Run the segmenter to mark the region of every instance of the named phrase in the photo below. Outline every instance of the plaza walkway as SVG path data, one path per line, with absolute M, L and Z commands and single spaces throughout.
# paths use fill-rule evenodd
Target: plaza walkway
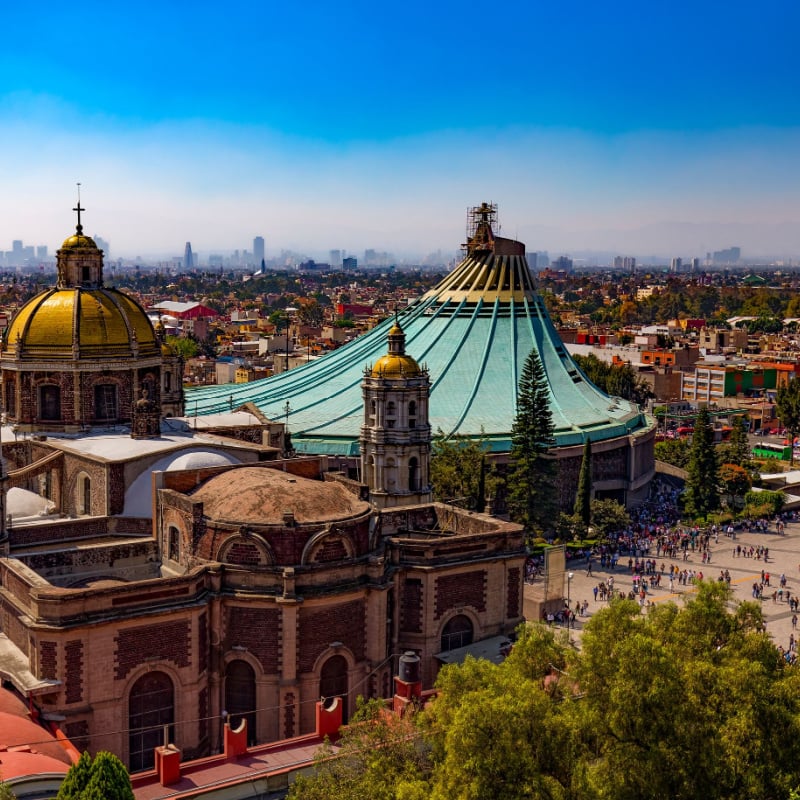
M 665 570 L 660 586 L 648 589 L 647 600 L 651 603 L 674 601 L 680 605 L 684 597 L 697 590 L 692 584 L 682 585 L 675 580 L 672 592 L 669 587 L 670 564 L 681 571 L 692 570 L 714 580 L 727 570 L 730 575 L 730 585 L 733 592 L 732 605 L 739 601 L 753 600 L 753 583 L 761 584 L 763 571 L 769 574 L 769 586 L 764 586 L 762 599 L 756 601 L 761 605 L 768 631 L 776 644 L 788 650 L 791 635 L 797 638 L 798 632 L 792 625 L 793 612 L 788 602 L 789 596 L 800 598 L 800 522 L 788 522 L 782 535 L 776 531 L 774 525 L 765 533 L 737 531 L 734 539 L 720 533 L 717 543 L 712 536 L 710 544 L 711 562 L 703 564 L 701 551 L 688 551 L 687 561 L 681 552 L 675 559 L 656 555 L 655 546 L 643 558 L 656 561 L 658 573 L 663 563 Z M 592 574 L 588 576 L 585 560 L 567 566 L 573 577 L 570 582 L 569 593 L 573 610 L 577 602 L 588 601 L 587 615 L 576 617 L 574 641 L 579 645 L 581 630 L 590 617 L 606 604 L 598 595 L 596 600 L 592 589 L 613 576 L 615 592 L 632 590 L 634 573 L 628 567 L 628 556 L 624 555 L 614 569 L 602 568 L 597 559 L 592 559 Z M 768 548 L 768 560 L 733 555 L 738 545 L 749 552 L 749 548 Z M 773 600 L 773 594 L 779 591 L 781 574 L 787 578 L 782 601 Z M 565 579 L 564 593 L 566 598 L 567 588 Z

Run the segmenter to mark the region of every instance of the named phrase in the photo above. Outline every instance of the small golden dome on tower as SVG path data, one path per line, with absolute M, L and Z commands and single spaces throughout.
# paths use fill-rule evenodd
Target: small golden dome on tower
M 97 245 L 91 237 L 76 233 L 64 240 L 61 249 L 68 249 L 89 248 L 97 250 Z
M 407 355 L 388 354 L 381 357 L 373 366 L 371 372 L 372 377 L 381 378 L 399 378 L 414 377 L 419 375 L 421 371 L 419 365 L 413 357 Z
M 392 379 L 414 377 L 421 375 L 421 368 L 415 359 L 405 353 L 405 334 L 396 317 L 394 324 L 388 332 L 388 353 L 380 358 L 370 370 L 371 377 Z

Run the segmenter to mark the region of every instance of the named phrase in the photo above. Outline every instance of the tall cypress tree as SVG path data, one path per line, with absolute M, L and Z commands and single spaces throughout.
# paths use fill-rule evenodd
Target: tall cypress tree
M 696 517 L 705 517 L 720 507 L 720 501 L 718 473 L 719 466 L 713 438 L 713 430 L 708 409 L 703 407 L 698 413 L 693 434 L 688 470 L 688 476 L 684 498 L 686 510 Z
M 584 445 L 583 456 L 579 476 L 574 508 L 574 515 L 578 517 L 586 528 L 590 525 L 591 519 L 592 470 L 592 466 L 591 462 L 592 458 L 591 442 L 588 437 Z
M 524 364 L 518 388 L 517 411 L 512 428 L 509 477 L 508 482 L 508 502 L 511 518 L 524 525 L 528 533 L 540 534 L 547 530 L 552 530 L 558 512 L 557 462 L 548 452 L 553 443 L 554 427 L 550 405 L 550 394 L 545 372 L 537 351 L 533 348 Z

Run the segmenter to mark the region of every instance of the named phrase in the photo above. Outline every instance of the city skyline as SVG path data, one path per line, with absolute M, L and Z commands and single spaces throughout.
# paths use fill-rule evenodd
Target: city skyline
M 47 245 L 52 254 L 74 223 L 75 183 L 82 183 L 86 230 L 109 241 L 116 258 L 181 256 L 187 240 L 198 253 L 250 248 L 255 235 L 263 236 L 268 257 L 284 249 L 323 255 L 333 248 L 359 254 L 370 247 L 417 259 L 437 250 L 453 254 L 464 237 L 465 209 L 483 201 L 498 202 L 503 233 L 550 254 L 596 252 L 688 258 L 739 245 L 744 258 L 800 256 L 800 108 L 793 101 L 797 74 L 791 40 L 800 12 L 793 4 L 707 3 L 700 9 L 683 2 L 656 9 L 621 1 L 611 10 L 585 2 L 563 9 L 512 2 L 487 12 L 456 3 L 412 4 L 385 10 L 357 2 L 260 9 L 243 4 L 194 3 L 191 14 L 152 3 L 137 5 L 137 15 L 89 1 L 76 11 L 50 2 L 35 10 L 12 6 L 0 12 L 6 30 L 17 32 L 0 55 L 1 166 L 5 190 L 0 201 L 0 249 L 10 249 L 12 239 Z M 81 50 L 68 46 L 71 30 L 80 31 Z

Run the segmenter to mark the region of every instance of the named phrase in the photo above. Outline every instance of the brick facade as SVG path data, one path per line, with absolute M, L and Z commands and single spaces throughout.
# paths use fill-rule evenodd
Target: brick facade
M 358 661 L 364 658 L 366 635 L 365 625 L 366 619 L 364 600 L 357 600 L 324 608 L 301 612 L 299 635 L 300 651 L 298 668 L 300 672 L 310 672 L 319 656 L 325 651 L 332 642 L 339 641 L 351 651 Z
M 150 625 L 121 630 L 115 638 L 116 649 L 114 671 L 114 675 L 117 680 L 123 680 L 133 669 L 150 660 L 162 660 L 170 662 L 177 667 L 188 667 L 191 661 L 190 638 L 190 625 L 188 621 L 179 620 L 174 622 L 161 622 Z
M 243 647 L 258 659 L 265 673 L 273 673 L 278 670 L 281 638 L 281 619 L 279 611 L 275 608 L 259 608 L 236 606 L 229 606 L 226 610 L 226 627 L 227 631 L 225 651 L 229 652 L 235 648 Z
M 79 640 L 67 641 L 64 649 L 65 667 L 64 671 L 65 681 L 65 700 L 68 704 L 83 702 L 83 671 L 84 667 L 83 650 L 83 642 Z
M 439 619 L 449 611 L 465 606 L 470 606 L 479 611 L 484 611 L 486 607 L 486 584 L 487 576 L 485 571 L 481 570 L 443 576 L 436 579 L 435 588 L 435 619 Z

